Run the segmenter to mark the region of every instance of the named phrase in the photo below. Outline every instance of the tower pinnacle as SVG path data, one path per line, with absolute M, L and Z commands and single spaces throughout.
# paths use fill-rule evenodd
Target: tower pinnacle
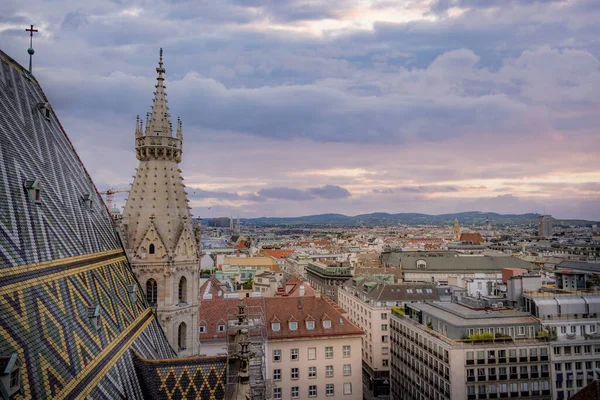
M 170 120 L 168 110 L 165 88 L 164 83 L 166 70 L 163 66 L 163 52 L 161 47 L 158 65 L 156 69 L 157 75 L 157 84 L 155 85 L 155 89 L 151 115 L 150 120 L 146 128 L 146 136 L 172 136 L 172 132 L 170 126 Z

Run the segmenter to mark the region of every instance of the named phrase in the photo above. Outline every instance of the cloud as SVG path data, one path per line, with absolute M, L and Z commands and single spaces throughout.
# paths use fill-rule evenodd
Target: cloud
M 341 199 L 351 197 L 350 193 L 347 189 L 334 185 L 327 185 L 320 187 L 310 188 L 303 190 L 284 187 L 279 187 L 267 188 L 259 190 L 257 194 L 265 198 L 286 200 L 303 201 L 317 198 L 326 199 Z
M 28 64 L 26 27 L 31 19 L 41 31 L 34 39 L 34 72 L 96 183 L 104 189 L 129 182 L 136 163 L 132 122 L 150 109 L 159 46 L 164 48 L 169 104 L 173 118 L 181 115 L 184 125 L 184 154 L 182 168 L 195 212 L 234 210 L 240 213 L 282 215 L 322 212 L 418 211 L 436 213 L 481 206 L 526 211 L 541 206 L 559 215 L 597 215 L 593 207 L 599 197 L 596 182 L 600 182 L 597 165 L 600 94 L 600 7 L 595 0 L 548 1 L 524 0 L 372 1 L 346 0 L 331 2 L 240 0 L 209 1 L 173 0 L 138 3 L 56 0 L 51 7 L 39 0 L 26 3 L 4 2 L 0 7 L 0 40 L 3 50 L 23 65 Z

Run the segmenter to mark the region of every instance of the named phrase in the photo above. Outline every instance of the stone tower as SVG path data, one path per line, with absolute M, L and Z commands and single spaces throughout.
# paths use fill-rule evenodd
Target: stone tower
M 155 307 L 158 319 L 170 343 L 180 356 L 198 355 L 199 347 L 198 317 L 199 263 L 200 247 L 199 236 L 194 227 L 179 167 L 182 154 L 182 122 L 177 118 L 176 137 L 172 135 L 172 126 L 168 109 L 164 81 L 165 70 L 163 66 L 161 48 L 152 111 L 146 117 L 145 132 L 142 121 L 137 117 L 135 133 L 135 149 L 139 163 L 123 214 L 121 225 L 122 238 L 134 272 L 138 279 L 149 303 Z
M 454 240 L 459 242 L 461 233 L 459 222 L 457 218 L 456 218 L 454 222 Z

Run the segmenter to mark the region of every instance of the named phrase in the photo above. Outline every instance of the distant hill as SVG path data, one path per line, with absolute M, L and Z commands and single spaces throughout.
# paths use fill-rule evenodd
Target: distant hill
M 487 217 L 493 225 L 536 225 L 539 214 L 534 213 L 520 214 L 500 214 L 491 212 L 487 213 L 476 211 L 458 213 L 434 215 L 415 213 L 405 213 L 391 214 L 382 212 L 349 216 L 341 214 L 324 214 L 296 217 L 281 217 L 277 218 L 267 217 L 244 219 L 240 220 L 246 224 L 262 226 L 379 226 L 397 225 L 401 224 L 410 225 L 452 225 L 457 217 L 461 225 L 484 225 Z M 555 225 L 570 226 L 589 226 L 598 222 L 582 220 L 555 220 Z

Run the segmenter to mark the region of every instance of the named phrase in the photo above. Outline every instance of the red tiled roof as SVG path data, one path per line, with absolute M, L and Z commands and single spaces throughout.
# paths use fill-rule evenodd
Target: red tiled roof
M 313 296 L 304 296 L 300 297 L 273 297 L 265 298 L 266 312 L 266 320 L 270 321 L 274 318 L 284 321 L 289 321 L 292 316 L 298 321 L 298 330 L 291 331 L 287 322 L 281 324 L 279 331 L 273 331 L 270 323 L 267 327 L 267 335 L 270 340 L 277 339 L 299 338 L 308 337 L 341 336 L 346 336 L 363 335 L 364 332 L 341 314 L 338 307 L 334 307 L 329 299 L 324 296 L 317 297 Z M 331 322 L 331 328 L 327 329 L 323 327 L 322 317 L 330 318 Z M 315 329 L 310 330 L 306 328 L 306 319 L 315 320 Z
M 600 382 L 596 379 L 569 398 L 572 400 L 600 400 Z
M 482 237 L 480 233 L 462 233 L 460 237 L 460 241 L 469 242 L 476 244 L 483 242 L 483 241 Z
M 269 256 L 280 259 L 281 258 L 286 258 L 293 254 L 295 250 L 263 250 L 263 253 Z

